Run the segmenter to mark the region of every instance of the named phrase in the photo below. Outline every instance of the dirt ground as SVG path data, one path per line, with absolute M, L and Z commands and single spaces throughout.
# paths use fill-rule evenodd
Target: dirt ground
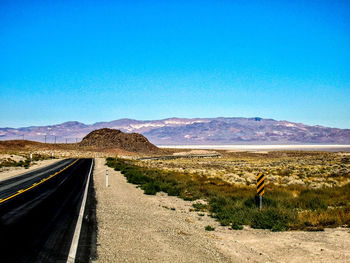
M 169 197 L 165 194 L 157 194 L 157 196 L 150 196 L 144 195 L 142 190 L 137 188 L 133 185 L 127 183 L 123 175 L 105 166 L 105 160 L 97 157 L 94 174 L 97 200 L 98 242 L 97 250 L 98 254 L 97 262 L 254 262 L 350 262 L 350 229 L 346 228 L 327 229 L 323 232 L 306 232 L 302 231 L 280 232 L 273 232 L 266 230 L 257 230 L 246 227 L 242 230 L 231 230 L 227 227 L 223 227 L 207 215 L 202 216 L 197 212 L 191 211 L 192 203 L 175 197 Z M 109 188 L 105 184 L 106 168 L 109 172 Z M 203 228 L 208 225 L 215 227 L 215 231 L 207 231 Z

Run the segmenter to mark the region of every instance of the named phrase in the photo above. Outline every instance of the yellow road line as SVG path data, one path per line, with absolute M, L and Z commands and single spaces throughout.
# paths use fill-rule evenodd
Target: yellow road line
M 58 174 L 62 172 L 77 162 L 80 159 L 78 159 L 73 162 L 59 171 L 53 174 L 48 177 L 43 179 L 39 182 L 34 183 L 33 185 L 25 189 L 22 189 L 17 192 L 17 193 L 10 196 L 4 199 L 0 199 L 0 203 L 2 203 L 8 200 L 14 198 L 12 197 L 18 196 L 18 195 L 23 193 L 35 187 L 52 178 Z

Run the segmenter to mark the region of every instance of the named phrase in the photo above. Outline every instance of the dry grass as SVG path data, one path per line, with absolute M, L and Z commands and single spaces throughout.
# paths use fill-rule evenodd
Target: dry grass
M 155 194 L 161 191 L 180 197 L 186 200 L 206 200 L 206 204 L 199 203 L 194 206 L 199 211 L 207 211 L 223 225 L 229 225 L 235 229 L 241 229 L 243 225 L 249 225 L 256 228 L 270 229 L 276 231 L 291 229 L 321 230 L 325 227 L 349 226 L 350 220 L 350 202 L 349 198 L 350 184 L 339 186 L 318 188 L 314 189 L 299 185 L 291 185 L 283 186 L 272 184 L 267 184 L 263 202 L 263 210 L 259 211 L 256 206 L 255 194 L 256 190 L 251 185 L 230 183 L 220 178 L 182 171 L 175 171 L 167 169 L 158 169 L 140 166 L 141 162 L 130 161 L 108 158 L 107 164 L 123 173 L 127 178 L 128 182 L 139 185 L 146 194 Z
M 227 182 L 244 185 L 255 185 L 256 174 L 259 172 L 264 172 L 267 183 L 282 186 L 291 186 L 293 185 L 304 186 L 308 188 L 317 188 L 337 186 L 341 186 L 350 182 L 350 157 L 336 153 L 314 152 L 271 152 L 263 154 L 248 152 L 222 152 L 223 158 L 192 159 L 158 160 L 141 161 L 138 165 L 145 167 L 178 172 L 184 172 L 192 174 L 204 175 L 210 177 L 217 177 Z

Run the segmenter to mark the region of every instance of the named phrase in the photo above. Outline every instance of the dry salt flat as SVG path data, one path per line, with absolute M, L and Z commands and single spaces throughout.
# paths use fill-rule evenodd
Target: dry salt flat
M 185 149 L 198 149 L 196 150 L 203 149 L 219 150 L 238 151 L 289 151 L 287 150 L 294 151 L 315 151 L 338 152 L 350 152 L 350 145 L 312 145 L 314 144 L 306 145 L 298 145 L 293 145 L 167 145 L 159 145 L 158 147 L 162 148 Z

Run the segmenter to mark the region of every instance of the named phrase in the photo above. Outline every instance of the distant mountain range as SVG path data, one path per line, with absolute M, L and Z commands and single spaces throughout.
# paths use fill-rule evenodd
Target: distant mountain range
M 143 134 L 152 143 L 159 145 L 201 145 L 206 144 L 210 145 L 231 144 L 343 144 L 350 144 L 350 129 L 331 128 L 320 126 L 311 126 L 300 123 L 295 123 L 287 121 L 278 121 L 271 119 L 265 119 L 257 117 L 253 118 L 238 118 L 240 117 L 228 118 L 220 117 L 218 118 L 195 118 L 191 119 L 179 118 L 172 118 L 160 120 L 142 121 L 130 119 L 121 119 L 108 122 L 99 122 L 89 125 L 75 121 L 67 122 L 58 125 L 25 127 L 16 129 L 14 128 L 0 128 L 0 140 L 6 140 L 23 139 L 44 142 L 46 136 L 46 142 L 69 143 L 79 141 L 91 131 L 102 128 L 111 128 L 120 130 L 129 133 L 134 132 Z

